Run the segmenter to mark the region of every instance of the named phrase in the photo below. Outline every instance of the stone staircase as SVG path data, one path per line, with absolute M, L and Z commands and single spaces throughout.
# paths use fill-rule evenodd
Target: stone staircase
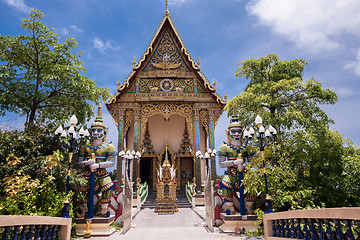
M 149 190 L 149 194 L 146 200 L 141 207 L 141 209 L 149 208 L 150 209 L 155 209 L 156 205 L 157 205 L 156 196 L 152 191 L 150 192 Z M 185 192 L 180 192 L 180 194 L 177 194 L 177 199 L 175 203 L 177 204 L 177 208 L 191 208 L 191 204 L 189 202 L 186 197 Z
M 190 204 L 186 196 L 185 192 L 181 192 L 181 193 L 177 195 L 177 199 L 175 203 L 176 203 L 178 208 L 192 208 L 191 203 Z
M 157 202 L 156 203 L 156 198 L 155 193 L 154 195 L 152 191 L 149 191 L 148 196 L 144 203 L 141 205 L 141 209 L 149 208 L 151 209 L 155 209 Z

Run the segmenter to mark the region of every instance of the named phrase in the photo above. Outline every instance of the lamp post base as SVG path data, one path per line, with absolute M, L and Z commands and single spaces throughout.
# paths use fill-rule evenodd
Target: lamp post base
M 65 202 L 64 200 L 63 214 L 63 218 L 70 218 L 69 213 L 69 211 L 70 205 L 68 200 L 66 200 Z
M 97 216 L 96 217 L 95 215 L 93 219 L 76 218 L 72 221 L 76 223 L 75 228 L 77 235 L 82 237 L 86 237 L 88 236 L 93 237 L 97 239 L 101 239 L 95 237 L 108 237 L 112 235 L 112 234 L 116 232 L 116 230 L 112 225 L 111 227 L 111 223 L 113 223 L 115 219 L 115 215 L 111 215 L 109 218 L 105 218 Z
M 265 212 L 264 212 L 265 214 L 272 213 L 273 213 L 272 206 L 270 198 L 266 198 L 265 201 Z
M 86 238 L 90 238 L 91 236 L 92 230 L 90 230 L 90 225 L 92 221 L 92 220 L 93 219 L 90 218 L 86 219 L 86 228 L 83 232 L 84 237 Z

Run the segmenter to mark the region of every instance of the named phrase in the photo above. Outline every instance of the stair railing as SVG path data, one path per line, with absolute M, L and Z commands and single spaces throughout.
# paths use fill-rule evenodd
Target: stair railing
M 0 215 L 0 235 L 2 240 L 13 239 L 58 239 L 58 237 L 64 240 L 70 240 L 71 229 L 72 219 L 70 218 L 53 217 L 43 216 L 31 216 L 9 215 Z
M 195 202 L 196 204 L 195 199 L 195 187 L 194 183 L 187 182 L 186 185 L 186 196 L 188 200 L 192 207 L 195 207 Z
M 142 205 L 146 200 L 148 196 L 148 186 L 147 182 L 146 182 L 142 184 L 140 183 L 139 183 L 137 191 L 137 208 L 140 208 Z
M 265 239 L 295 238 L 300 239 L 360 239 L 360 207 L 354 208 L 331 208 L 319 209 L 301 210 L 264 214 L 263 218 L 264 224 L 264 231 Z

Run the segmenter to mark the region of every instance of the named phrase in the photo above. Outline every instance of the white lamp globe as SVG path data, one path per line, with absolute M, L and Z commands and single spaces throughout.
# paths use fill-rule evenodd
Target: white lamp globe
M 70 124 L 72 125 L 76 125 L 78 120 L 77 119 L 75 115 L 73 115 L 70 119 Z
M 255 124 L 259 126 L 260 125 L 262 124 L 262 119 L 258 114 L 255 119 Z
M 64 129 L 62 133 L 61 132 L 61 137 L 66 137 L 67 135 L 66 131 Z
M 255 133 L 254 129 L 251 127 L 250 126 L 249 133 L 250 135 L 254 135 Z
M 261 125 L 259 129 L 259 131 L 260 133 L 264 133 L 265 132 L 265 128 Z
M 266 130 L 265 133 L 265 137 L 269 137 L 270 135 L 270 134 L 269 130 Z

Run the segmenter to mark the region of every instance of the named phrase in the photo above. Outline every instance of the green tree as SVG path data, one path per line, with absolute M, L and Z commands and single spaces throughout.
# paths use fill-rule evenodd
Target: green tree
M 358 158 L 357 149 L 337 132 L 329 130 L 329 124 L 333 122 L 320 107 L 323 104 L 334 104 L 337 100 L 336 94 L 328 89 L 322 89 L 321 84 L 313 79 L 303 81 L 304 68 L 307 63 L 303 60 L 296 59 L 288 61 L 280 60 L 277 55 L 271 54 L 265 57 L 243 61 L 239 63 L 240 68 L 236 72 L 236 76 L 248 79 L 249 83 L 243 92 L 230 100 L 226 106 L 227 114 L 235 112 L 243 119 L 245 125 L 251 125 L 257 114 L 263 117 L 266 126 L 273 125 L 279 133 L 276 144 L 266 147 L 266 166 L 268 175 L 270 195 L 273 199 L 274 207 L 278 210 L 297 209 L 307 207 L 316 207 L 353 206 L 356 200 L 360 197 L 356 190 L 360 187 L 358 182 L 350 177 L 360 173 L 357 166 L 355 171 L 350 171 L 351 166 Z M 264 182 L 262 170 L 262 162 L 256 155 L 248 166 L 244 181 L 247 188 L 253 192 L 264 191 Z M 351 188 L 347 191 L 343 186 Z
M 12 36 L 6 36 L 0 35 L 0 94 L 0 114 L 3 115 L 8 111 L 14 112 L 22 115 L 26 115 L 26 122 L 25 126 L 34 124 L 36 122 L 57 122 L 69 118 L 69 116 L 76 113 L 80 122 L 85 122 L 85 120 L 89 120 L 93 113 L 93 107 L 90 101 L 98 103 L 100 99 L 106 100 L 109 96 L 109 90 L 104 88 L 96 87 L 96 83 L 92 80 L 80 74 L 81 71 L 87 73 L 80 58 L 82 54 L 81 52 L 73 53 L 73 49 L 78 45 L 74 38 L 66 38 L 63 42 L 59 42 L 59 38 L 54 28 L 45 26 L 40 22 L 45 15 L 38 10 L 32 9 L 28 17 L 22 20 L 21 27 L 28 32 L 28 35 Z
M 237 112 L 242 118 L 245 124 L 251 124 L 257 114 L 261 115 L 268 123 L 276 126 L 279 132 L 286 133 L 288 131 L 298 129 L 311 129 L 325 125 L 333 122 L 319 106 L 321 104 L 333 104 L 337 101 L 337 97 L 335 93 L 328 89 L 322 89 L 321 83 L 316 81 L 312 78 L 304 82 L 303 77 L 306 61 L 300 59 L 296 59 L 288 61 L 280 60 L 278 56 L 274 54 L 270 54 L 265 57 L 241 61 L 236 72 L 236 77 L 244 77 L 250 81 L 243 92 L 230 100 L 226 107 L 227 113 Z
M 296 59 L 288 61 L 280 60 L 278 56 L 274 54 L 270 54 L 265 57 L 254 59 L 246 60 L 239 63 L 240 68 L 236 71 L 236 77 L 244 77 L 250 81 L 243 92 L 230 100 L 226 107 L 228 113 L 236 111 L 241 117 L 247 126 L 255 119 L 256 114 L 261 115 L 267 123 L 273 125 L 280 134 L 278 141 L 281 143 L 285 141 L 296 142 L 305 137 L 304 132 L 314 134 L 313 139 L 321 141 L 324 133 L 332 121 L 320 107 L 323 104 L 333 104 L 337 101 L 337 97 L 335 93 L 328 89 L 322 89 L 321 83 L 311 78 L 305 82 L 303 78 L 306 61 L 300 59 Z M 321 154 L 313 150 L 312 146 L 321 143 L 305 142 L 298 146 L 298 154 L 303 154 L 302 146 L 308 143 L 311 147 L 306 149 L 312 153 L 310 168 L 310 177 L 315 185 L 320 177 L 319 169 L 323 161 L 321 161 Z

